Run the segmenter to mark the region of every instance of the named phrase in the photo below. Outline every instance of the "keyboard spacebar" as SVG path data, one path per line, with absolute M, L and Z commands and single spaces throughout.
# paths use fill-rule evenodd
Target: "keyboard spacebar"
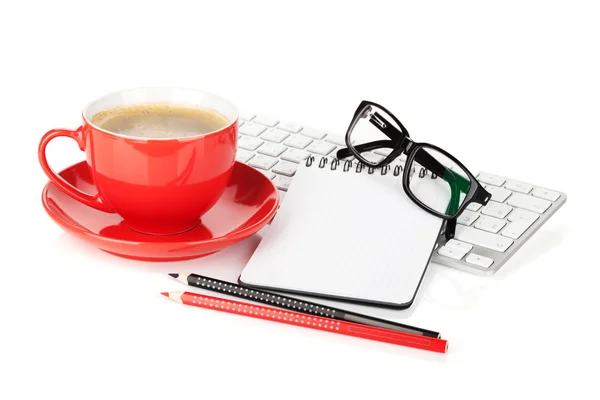
M 504 252 L 513 244 L 513 240 L 502 236 L 490 233 L 471 227 L 461 225 L 457 225 L 456 230 L 455 239 L 500 252 Z

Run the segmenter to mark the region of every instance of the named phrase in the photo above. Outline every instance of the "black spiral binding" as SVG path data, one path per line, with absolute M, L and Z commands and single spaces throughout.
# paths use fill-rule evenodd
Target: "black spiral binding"
M 375 170 L 379 170 L 380 174 L 384 176 L 391 172 L 392 175 L 397 177 L 403 174 L 405 167 L 402 165 L 396 165 L 392 167 L 389 165 L 379 168 L 371 167 L 357 161 L 346 160 L 346 161 L 325 157 L 321 157 L 317 166 L 322 169 L 325 169 L 329 164 L 329 169 L 333 170 L 342 169 L 343 172 L 349 172 L 354 166 L 354 171 L 357 173 L 362 173 L 365 169 L 369 175 L 375 174 Z M 437 175 L 422 167 L 413 167 L 411 172 L 421 178 L 428 176 L 432 179 L 436 179 Z M 306 166 L 311 167 L 316 161 L 315 157 L 311 155 L 306 160 Z

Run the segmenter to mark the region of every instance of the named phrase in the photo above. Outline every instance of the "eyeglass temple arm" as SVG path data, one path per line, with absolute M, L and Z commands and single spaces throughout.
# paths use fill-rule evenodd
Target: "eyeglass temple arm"
M 459 189 L 458 184 L 456 180 L 447 180 L 451 190 L 451 197 L 446 210 L 446 215 L 453 215 L 457 212 L 460 205 L 460 194 L 462 190 Z M 445 232 L 444 232 L 446 240 L 454 239 L 456 228 L 457 218 L 455 217 L 447 220 L 445 227 Z M 465 194 L 468 192 L 464 192 Z
M 470 187 L 470 180 L 446 167 L 425 151 L 418 151 L 415 157 L 415 161 L 417 162 L 427 169 L 431 171 L 449 183 L 454 190 L 463 191 L 461 192 L 467 193 Z
M 453 219 L 446 220 L 446 222 L 444 234 L 446 240 L 449 240 L 455 238 L 457 219 L 455 218 L 451 218 Z

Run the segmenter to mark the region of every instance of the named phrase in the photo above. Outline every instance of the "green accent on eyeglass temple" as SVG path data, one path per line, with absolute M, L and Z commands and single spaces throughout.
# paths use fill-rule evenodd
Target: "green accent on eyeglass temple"
M 450 169 L 446 168 L 442 177 L 449 185 L 451 189 L 451 197 L 448 206 L 446 210 L 446 215 L 455 215 L 459 208 L 460 204 L 460 194 L 463 193 L 467 194 L 470 188 L 470 181 L 459 174 L 455 172 Z

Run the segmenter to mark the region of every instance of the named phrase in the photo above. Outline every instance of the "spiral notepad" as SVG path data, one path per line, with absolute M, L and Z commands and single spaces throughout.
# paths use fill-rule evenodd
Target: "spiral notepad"
M 423 277 L 442 226 L 442 220 L 422 210 L 409 199 L 402 188 L 400 168 L 371 169 L 355 163 L 334 161 L 324 158 L 315 160 L 311 159 L 299 168 L 279 211 L 239 278 L 240 282 L 247 286 L 300 294 L 400 308 L 406 308 L 412 304 Z

